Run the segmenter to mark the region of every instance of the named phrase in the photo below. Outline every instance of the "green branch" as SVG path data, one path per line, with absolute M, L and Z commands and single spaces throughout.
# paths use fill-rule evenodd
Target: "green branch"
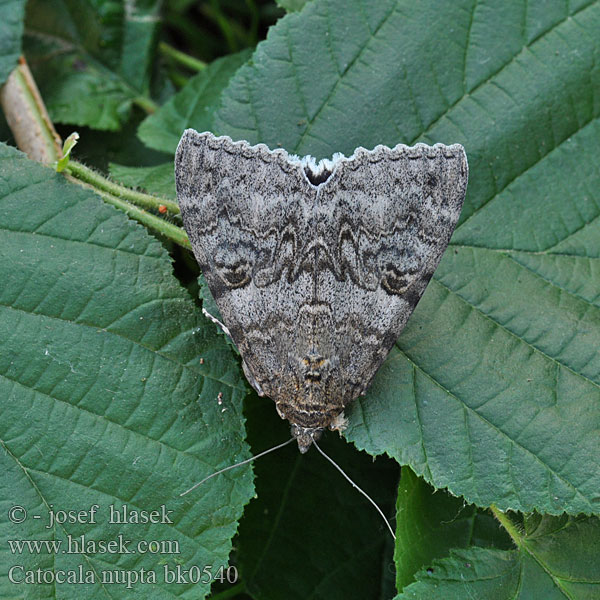
M 143 110 L 148 114 L 152 114 L 156 112 L 160 107 L 159 105 L 154 102 L 151 98 L 144 96 L 138 96 L 133 99 L 133 103 L 139 107 Z
M 69 173 L 68 178 L 76 183 L 92 190 L 102 197 L 104 201 L 118 208 L 127 214 L 131 218 L 137 221 L 147 227 L 161 234 L 184 248 L 191 249 L 191 245 L 185 231 L 181 228 L 129 202 L 104 191 L 87 182 L 76 178 Z
M 181 228 L 148 211 L 168 212 L 175 215 L 179 214 L 179 207 L 175 202 L 163 199 L 128 188 L 115 183 L 104 177 L 95 171 L 78 162 L 70 160 L 65 170 L 70 180 L 91 189 L 100 195 L 105 201 L 122 210 L 131 218 L 136 220 L 145 226 L 163 235 L 184 248 L 191 249 L 190 243 L 185 231 Z
M 66 169 L 71 176 L 92 186 L 97 189 L 108 193 L 114 196 L 141 207 L 147 209 L 159 211 L 164 206 L 169 214 L 178 215 L 180 211 L 177 203 L 169 200 L 163 199 L 122 186 L 104 177 L 92 169 L 76 161 L 70 160 Z
M 60 145 L 60 139 L 54 128 L 35 83 L 23 58 L 13 71 L 0 95 L 7 119 L 20 149 L 26 152 L 30 158 L 46 163 L 54 163 L 55 170 L 65 173 L 70 180 L 93 190 L 107 202 L 122 210 L 132 218 L 185 248 L 191 248 L 189 240 L 183 229 L 148 211 L 153 211 L 163 214 L 179 215 L 179 208 L 176 202 L 159 198 L 119 185 L 80 163 L 71 159 L 71 152 L 80 136 L 74 131 L 66 141 L 62 151 Z
M 200 71 L 206 68 L 207 64 L 204 62 L 180 51 L 164 42 L 160 42 L 159 49 L 163 55 L 164 55 L 192 70 Z

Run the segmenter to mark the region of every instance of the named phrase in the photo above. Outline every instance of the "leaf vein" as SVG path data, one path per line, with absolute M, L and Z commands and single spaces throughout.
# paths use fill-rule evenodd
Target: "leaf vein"
M 454 394 L 432 375 L 427 372 L 424 368 L 420 366 L 410 357 L 406 351 L 401 350 L 409 362 L 433 383 L 458 402 L 466 407 L 471 412 L 483 422 L 509 441 L 510 443 L 519 448 L 527 455 L 531 457 L 543 467 L 573 491 L 575 495 L 579 497 L 589 506 L 590 502 L 578 489 L 578 488 L 561 474 L 555 471 L 533 452 L 512 438 L 499 427 L 469 406 Z M 591 506 L 590 511 L 595 510 Z
M 325 108 L 328 105 L 343 79 L 343 77 L 353 66 L 379 31 L 396 10 L 398 4 L 398 0 L 396 0 L 392 8 L 386 16 L 382 20 L 363 45 L 358 50 L 355 56 L 350 60 L 330 91 L 316 112 L 312 120 L 308 122 L 306 127 L 294 147 L 294 152 L 297 153 L 301 145 L 308 134 L 312 126 Z
M 76 326 L 92 329 L 95 331 L 101 330 L 109 335 L 113 335 L 143 349 L 159 356 L 183 369 L 188 369 L 194 372 L 195 376 L 199 375 L 223 384 L 239 391 L 246 391 L 243 387 L 239 387 L 221 379 L 193 368 L 189 364 L 179 363 L 174 359 L 138 341 L 126 336 L 121 333 L 105 329 L 85 323 L 71 321 L 54 316 L 45 315 L 40 315 L 47 319 L 54 320 Z M 32 314 L 23 309 L 15 308 L 11 306 L 0 303 L 0 306 L 13 311 L 17 311 L 27 315 Z
M 579 377 L 590 383 L 591 385 L 600 390 L 600 384 L 586 376 L 576 371 L 568 365 L 551 356 L 533 344 L 524 339 L 504 325 L 486 313 L 478 307 L 474 305 L 465 298 L 447 286 L 438 278 L 434 276 L 433 282 L 434 281 L 450 293 L 454 294 L 470 307 L 475 310 L 485 318 L 507 333 L 512 337 L 525 344 L 538 353 L 554 363 L 558 364 L 569 371 L 577 377 Z
M 591 1 L 589 4 L 582 6 L 571 15 L 568 15 L 563 19 L 559 21 L 542 34 L 529 42 L 519 53 L 515 55 L 508 61 L 502 65 L 495 71 L 489 75 L 487 79 L 483 81 L 470 91 L 469 93 L 462 96 L 440 114 L 435 120 L 431 122 L 427 129 L 416 136 L 406 145 L 414 145 L 419 138 L 426 135 L 442 119 L 457 105 L 467 96 L 471 95 L 514 62 L 518 59 L 525 50 L 541 37 L 548 34 L 571 18 L 575 17 L 579 13 L 588 8 L 595 1 Z

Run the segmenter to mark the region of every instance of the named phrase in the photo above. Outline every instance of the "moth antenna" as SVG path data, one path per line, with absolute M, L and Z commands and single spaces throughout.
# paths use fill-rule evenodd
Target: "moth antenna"
M 224 472 L 251 462 L 269 453 L 279 449 L 289 444 L 295 440 L 295 438 L 291 438 L 285 442 L 270 448 L 250 458 L 232 465 L 226 467 L 208 476 L 184 492 L 180 494 L 180 497 L 184 496 L 198 487 L 208 480 Z
M 324 452 L 318 445 L 314 439 L 312 442 L 320 454 L 326 458 L 344 477 L 348 482 L 364 496 L 368 499 L 370 503 L 374 506 L 384 521 L 392 536 L 395 542 L 396 536 L 389 522 L 380 508 L 373 499 L 352 480 L 335 461 Z

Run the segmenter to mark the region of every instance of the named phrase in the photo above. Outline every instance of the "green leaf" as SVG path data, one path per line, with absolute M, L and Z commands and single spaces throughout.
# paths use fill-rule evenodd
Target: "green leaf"
M 573 517 L 536 517 L 528 525 L 529 531 L 519 539 L 520 550 L 508 552 L 496 550 L 476 548 L 452 551 L 450 558 L 436 561 L 429 568 L 417 574 L 418 581 L 405 589 L 395 600 L 462 600 L 466 598 L 483 598 L 490 600 L 561 600 L 568 598 L 575 600 L 592 600 L 600 595 L 600 572 L 596 553 L 589 551 L 600 543 L 600 523 L 597 518 Z
M 221 93 L 228 83 L 232 75 L 247 61 L 251 53 L 249 49 L 215 60 L 207 68 L 191 78 L 187 84 L 154 114 L 146 118 L 139 128 L 139 137 L 149 147 L 174 154 L 183 131 L 187 128 L 193 128 L 199 131 L 211 130 L 214 112 L 217 107 Z
M 421 571 L 417 574 L 418 581 L 405 589 L 395 600 L 461 600 L 467 598 L 481 598 L 487 600 L 536 599 L 553 600 L 548 596 L 519 596 L 520 584 L 520 563 L 517 551 L 508 552 L 492 549 L 472 548 L 452 551 L 449 558 L 436 561 L 428 568 Z
M 198 281 L 199 287 L 199 297 L 202 301 L 203 308 L 207 310 L 212 316 L 221 321 L 222 321 L 222 317 L 203 275 L 201 274 Z
M 100 598 L 160 597 L 200 598 L 209 591 L 209 584 L 165 584 L 162 570 L 226 564 L 243 506 L 254 492 L 249 468 L 239 468 L 182 498 L 179 494 L 211 472 L 248 456 L 241 403 L 247 389 L 234 358 L 212 324 L 202 316 L 172 273 L 172 265 L 166 250 L 140 226 L 87 191 L 2 144 L 0 162 L 0 344 L 0 486 L 3 506 L 23 505 L 30 517 L 23 523 L 13 525 L 5 517 L 0 524 L 0 597 L 35 593 L 63 597 L 77 589 L 77 598 Z M 170 540 L 179 545 L 179 554 L 172 547 L 162 552 L 131 555 L 91 550 L 82 554 L 51 552 L 11 554 L 7 540 L 50 540 L 67 544 L 67 536 L 110 541 L 122 534 L 133 550 L 139 541 Z M 12 565 L 56 573 L 81 566 L 95 573 L 95 584 L 18 586 L 9 582 L 7 572 Z M 135 510 L 158 510 L 165 504 L 173 524 L 109 524 L 110 505 L 118 509 L 124 504 Z M 103 571 L 137 571 L 143 568 L 156 573 L 157 583 L 128 587 L 97 582 Z M 99 503 L 96 525 L 68 522 L 47 528 L 49 509 L 84 511 Z
M 198 296 L 202 303 L 202 310 L 207 319 L 216 319 L 221 324 L 223 324 L 223 319 L 203 275 L 201 273 L 198 279 Z M 220 335 L 222 335 L 235 354 L 239 355 L 239 350 L 227 332 L 217 323 L 217 330 Z M 204 311 L 208 312 L 207 316 Z
M 27 9 L 25 48 L 27 57 L 52 119 L 56 122 L 87 126 L 103 130 L 117 130 L 128 120 L 134 100 L 146 107 L 152 107 L 152 102 L 148 96 L 155 37 L 159 23 L 160 0 L 146 0 L 134 3 L 123 0 L 107 2 L 78 2 L 74 0 L 28 0 Z
M 74 152 L 74 158 L 102 172 L 109 172 L 111 163 L 116 163 L 125 166 L 135 167 L 158 166 L 171 160 L 170 156 L 164 153 L 149 149 L 138 139 L 136 133 L 140 122 L 139 118 L 140 114 L 137 110 L 128 122 L 124 124 L 120 131 L 98 131 L 87 127 L 77 128 L 80 138 Z M 72 126 L 58 126 L 58 132 L 63 138 L 72 132 Z
M 398 491 L 397 508 L 397 523 L 395 553 L 397 590 L 401 590 L 413 581 L 415 573 L 428 565 L 435 559 L 446 557 L 452 549 L 463 548 L 473 545 L 509 549 L 513 547 L 510 537 L 492 515 L 472 505 L 466 505 L 463 500 L 452 496 L 446 492 L 434 490 L 407 467 L 403 467 Z
M 296 443 L 259 459 L 255 464 L 257 496 L 248 506 L 241 522 L 237 542 L 240 576 L 249 594 L 256 600 L 304 600 L 308 598 L 378 598 L 388 600 L 394 593 L 393 582 L 392 537 L 374 507 L 355 489 L 313 448 L 305 455 L 299 454 Z M 331 432 L 323 436 L 319 444 L 380 506 L 389 519 L 392 514 L 399 467 L 392 461 L 381 457 L 375 461 L 364 453 L 357 451 Z M 248 437 L 255 454 L 289 438 L 289 424 L 278 417 L 271 401 L 251 395 L 246 401 L 245 412 L 248 422 Z M 274 578 L 273 573 L 283 574 Z
M 56 172 L 62 172 L 66 168 L 70 161 L 70 156 L 71 152 L 77 143 L 80 135 L 76 132 L 72 132 L 63 143 L 62 152 L 62 157 L 57 161 L 56 166 Z
M 187 85 L 156 112 L 148 117 L 140 124 L 138 132 L 140 138 L 148 147 L 173 154 L 184 130 L 189 127 L 202 131 L 211 129 L 213 112 L 217 108 L 221 92 L 237 69 L 249 58 L 251 51 L 244 51 L 218 59 L 212 63 L 203 71 L 190 79 Z M 110 174 L 123 184 L 144 189 L 151 193 L 170 198 L 176 197 L 173 164 L 170 162 L 148 167 L 131 167 L 111 163 Z
M 531 514 L 525 521 L 525 533 L 520 537 L 521 553 L 524 564 L 529 561 L 533 567 L 532 572 L 545 580 L 548 587 L 558 598 L 560 591 L 565 597 L 591 599 L 600 595 L 600 567 L 596 553 L 589 550 L 600 546 L 600 520 L 596 517 L 591 518 L 562 516 L 558 518 Z
M 118 73 L 135 89 L 147 92 L 150 85 L 150 78 L 157 34 L 160 21 L 160 16 L 163 0 L 137 0 L 133 2 L 124 0 L 120 3 L 117 31 L 122 43 Z
M 289 12 L 300 11 L 309 0 L 276 0 L 277 5 L 283 8 Z
M 600 305 L 597 294 L 600 284 L 600 177 L 595 158 L 600 152 L 600 37 L 600 1 L 565 4 L 515 0 L 490 6 L 467 0 L 450 3 L 397 1 L 321 0 L 281 19 L 245 66 L 233 77 L 214 120 L 217 132 L 319 157 L 382 144 L 425 142 L 463 143 L 469 156 L 470 182 L 460 224 L 439 269 L 366 398 L 352 405 L 346 437 L 372 454 L 387 453 L 433 484 L 478 505 L 528 511 L 588 513 L 599 512 L 600 457 Z
M 176 196 L 173 162 L 167 162 L 156 166 L 140 167 L 131 167 L 114 163 L 109 163 L 109 169 L 111 176 L 122 184 L 130 187 L 142 189 L 152 194 L 163 197 L 174 199 Z
M 4 83 L 16 65 L 21 52 L 21 40 L 23 32 L 25 5 L 26 0 L 3 0 L 0 3 L 0 84 Z

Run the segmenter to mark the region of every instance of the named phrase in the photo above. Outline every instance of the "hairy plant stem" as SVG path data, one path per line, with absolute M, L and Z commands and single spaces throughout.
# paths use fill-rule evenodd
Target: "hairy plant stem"
M 109 180 L 93 170 L 75 161 L 70 161 L 65 171 L 71 181 L 92 189 L 102 197 L 105 201 L 122 210 L 131 218 L 161 234 L 181 246 L 190 249 L 191 247 L 188 237 L 183 229 L 149 212 L 144 209 L 157 210 L 161 207 L 165 207 L 170 214 L 179 214 L 179 207 L 175 202 L 159 198 L 121 186 Z
M 76 179 L 91 185 L 97 189 L 123 199 L 140 207 L 154 210 L 158 210 L 161 205 L 165 207 L 170 214 L 179 215 L 180 211 L 177 203 L 169 200 L 163 199 L 122 186 L 108 179 L 92 169 L 76 161 L 71 160 L 68 165 L 66 170 Z
M 191 245 L 185 231 L 181 228 L 119 197 L 113 195 L 96 187 L 92 184 L 76 178 L 66 169 L 68 179 L 92 190 L 102 197 L 104 201 L 118 208 L 124 212 L 131 218 L 166 237 L 184 248 L 191 249 Z
M 37 87 L 24 59 L 21 59 L 1 91 L 0 98 L 9 124 L 20 149 L 26 152 L 31 159 L 48 164 L 57 161 L 62 156 L 61 141 L 53 126 Z M 70 160 L 63 171 L 71 181 L 92 189 L 107 202 L 122 210 L 132 218 L 185 248 L 192 248 L 183 229 L 145 210 L 167 211 L 173 215 L 179 215 L 179 207 L 175 202 L 139 192 L 119 185 L 80 163 Z
M 520 530 L 510 518 L 507 513 L 501 511 L 495 506 L 493 505 L 489 508 L 495 517 L 506 530 L 513 541 L 517 547 L 521 547 L 522 538 L 522 534 Z

